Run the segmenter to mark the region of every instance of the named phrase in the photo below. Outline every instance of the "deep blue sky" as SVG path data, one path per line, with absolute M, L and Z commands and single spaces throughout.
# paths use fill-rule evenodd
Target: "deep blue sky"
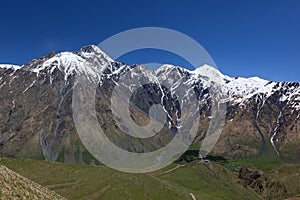
M 147 26 L 155 26 L 173 29 L 186 34 L 198 41 L 208 52 L 212 56 L 218 67 L 223 73 L 232 76 L 259 76 L 270 80 L 281 81 L 300 81 L 300 1 L 295 0 L 281 1 L 239 0 L 233 1 L 229 0 L 181 1 L 152 1 L 113 1 L 57 1 L 25 0 L 15 1 L 1 1 L 0 12 L 0 63 L 23 64 L 37 57 L 43 56 L 53 50 L 58 52 L 67 50 L 74 51 L 85 45 L 98 43 L 115 34 L 128 29 Z M 145 63 L 152 59 L 156 62 L 167 62 L 163 59 L 169 56 L 159 56 L 159 52 L 148 51 L 149 56 L 137 53 L 139 56 L 135 59 L 125 57 L 123 61 Z M 173 60 L 169 62 L 175 64 Z

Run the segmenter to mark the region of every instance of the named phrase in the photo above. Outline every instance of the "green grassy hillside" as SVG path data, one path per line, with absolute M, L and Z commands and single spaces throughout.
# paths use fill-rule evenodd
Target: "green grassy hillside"
M 241 186 L 237 178 L 227 170 L 215 164 L 194 162 L 186 165 L 172 165 L 162 170 L 146 174 L 131 174 L 119 172 L 103 166 L 96 166 L 76 165 L 32 160 L 16 159 L 8 159 L 4 158 L 0 160 L 0 164 L 6 166 L 20 174 L 48 188 L 69 199 L 101 199 L 105 200 L 140 199 L 158 200 L 161 199 L 179 200 L 196 198 L 197 200 L 204 199 L 261 199 L 254 192 Z

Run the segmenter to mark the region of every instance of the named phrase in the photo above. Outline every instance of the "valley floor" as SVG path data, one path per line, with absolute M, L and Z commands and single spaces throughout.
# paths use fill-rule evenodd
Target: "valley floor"
M 266 180 L 263 184 L 265 188 L 273 184 L 274 186 L 268 187 L 279 191 L 264 191 L 261 196 L 256 193 L 254 188 L 244 183 L 248 176 L 239 179 L 239 174 L 231 172 L 229 169 L 217 163 L 196 161 L 184 164 L 173 164 L 166 168 L 152 173 L 144 174 L 132 174 L 119 172 L 103 166 L 92 166 L 68 164 L 33 160 L 20 159 L 16 158 L 12 159 L 2 158 L 0 164 L 37 183 L 47 188 L 68 199 L 101 199 L 105 200 L 140 199 L 158 200 L 163 199 L 168 199 L 172 200 L 181 199 L 193 200 L 210 199 L 267 199 L 270 193 L 280 192 L 279 188 L 283 185 L 287 193 L 283 196 L 277 195 L 277 198 L 268 198 L 271 199 L 284 199 L 288 197 L 293 197 L 297 200 L 297 195 L 300 194 L 300 165 L 283 165 L 272 169 L 264 170 L 256 170 L 261 173 L 263 178 L 255 180 L 257 183 L 261 181 Z

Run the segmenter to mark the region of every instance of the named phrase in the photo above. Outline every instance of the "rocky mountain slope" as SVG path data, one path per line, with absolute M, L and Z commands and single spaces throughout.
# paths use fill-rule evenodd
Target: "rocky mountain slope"
M 20 67 L 8 65 L 0 65 L 0 155 L 2 156 L 38 158 L 76 163 L 95 163 L 94 159 L 83 146 L 76 132 L 72 116 L 72 94 L 76 76 L 81 75 L 99 80 L 96 98 L 96 110 L 99 123 L 109 139 L 122 148 L 134 152 L 149 152 L 164 146 L 174 137 L 174 133 L 181 128 L 181 122 L 184 118 L 181 112 L 180 105 L 184 103 L 179 101 L 176 91 L 180 87 L 185 88 L 186 96 L 193 94 L 197 97 L 200 121 L 194 145 L 200 145 L 209 127 L 212 113 L 212 89 L 217 82 L 223 103 L 227 104 L 225 124 L 220 138 L 212 153 L 235 159 L 264 156 L 277 158 L 290 162 L 298 162 L 300 158 L 300 126 L 300 84 L 284 82 L 277 83 L 264 80 L 257 77 L 249 78 L 232 78 L 224 75 L 215 68 L 205 65 L 193 71 L 176 66 L 164 65 L 153 72 L 140 65 L 128 66 L 122 63 L 115 62 L 96 46 L 87 46 L 76 52 L 51 53 L 44 57 L 36 59 Z M 152 81 L 135 90 L 130 98 L 130 111 L 131 117 L 137 124 L 146 125 L 149 121 L 149 108 L 154 104 L 162 104 L 167 120 L 161 132 L 152 137 L 145 139 L 135 138 L 124 133 L 122 129 L 118 127 L 113 115 L 111 107 L 111 98 L 114 88 L 122 78 L 126 73 L 132 80 L 146 78 Z M 133 85 L 128 84 L 125 90 L 134 90 Z M 169 89 L 163 86 L 170 85 Z
M 0 199 L 6 200 L 9 199 L 28 199 L 37 200 L 41 199 L 58 200 L 64 200 L 65 198 L 50 190 L 16 173 L 4 166 L 0 165 Z

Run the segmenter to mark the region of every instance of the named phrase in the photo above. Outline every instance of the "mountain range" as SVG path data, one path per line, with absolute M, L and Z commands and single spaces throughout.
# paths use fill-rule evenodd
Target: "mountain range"
M 22 157 L 74 163 L 97 164 L 98 162 L 89 152 L 82 143 L 74 125 L 72 106 L 72 93 L 78 75 L 97 78 L 96 110 L 98 121 L 108 138 L 120 147 L 132 152 L 149 152 L 166 145 L 174 137 L 174 133 L 181 128 L 181 121 L 184 117 L 180 109 L 180 102 L 175 94 L 176 88 L 184 86 L 187 91 L 195 95 L 199 104 L 199 126 L 192 146 L 200 147 L 207 133 L 212 116 L 212 88 L 217 82 L 222 100 L 226 107 L 225 123 L 218 141 L 210 154 L 219 155 L 229 159 L 239 159 L 267 157 L 271 160 L 279 159 L 286 162 L 295 163 L 300 161 L 300 84 L 289 82 L 272 82 L 257 77 L 247 78 L 238 77 L 234 78 L 224 75 L 214 67 L 207 65 L 191 70 L 172 65 L 166 64 L 155 70 L 150 70 L 142 65 L 136 65 L 130 66 L 113 60 L 96 46 L 86 46 L 75 52 L 51 53 L 21 66 L 9 65 L 4 64 L 0 66 L 0 156 L 11 157 Z M 133 92 L 130 98 L 130 116 L 137 124 L 144 125 L 149 124 L 150 107 L 155 104 L 160 104 L 167 117 L 167 121 L 159 133 L 147 139 L 139 139 L 128 135 L 118 126 L 113 114 L 111 100 L 115 88 L 125 73 L 133 79 L 147 77 L 151 82 L 143 85 Z M 124 90 L 133 91 L 133 86 L 129 84 Z M 163 87 L 168 84 L 170 88 Z

